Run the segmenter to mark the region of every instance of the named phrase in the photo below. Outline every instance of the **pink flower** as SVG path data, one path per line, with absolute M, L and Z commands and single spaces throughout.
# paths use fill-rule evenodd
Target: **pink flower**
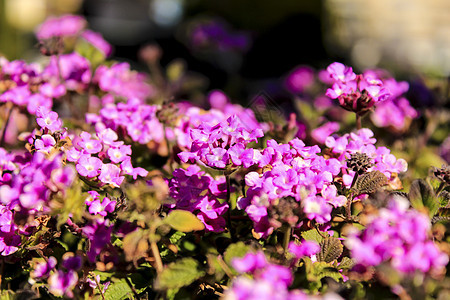
M 37 28 L 36 35 L 39 40 L 49 39 L 51 38 L 58 37 L 73 36 L 78 34 L 85 28 L 86 22 L 84 18 L 80 16 L 72 15 L 66 15 L 58 17 L 51 17 L 49 18 Z
M 107 57 L 111 56 L 112 50 L 112 46 L 106 41 L 104 39 L 100 33 L 94 32 L 90 30 L 85 30 L 81 35 L 84 39 L 90 43 Z
M 102 167 L 103 164 L 101 160 L 95 157 L 91 157 L 90 155 L 82 155 L 78 161 L 76 168 L 79 174 L 86 177 L 95 177 L 99 175 L 99 169 L 104 167 Z
M 99 178 L 100 181 L 105 184 L 110 184 L 116 187 L 119 187 L 123 181 L 124 180 L 124 176 L 120 176 L 120 168 L 115 165 L 111 164 L 103 164 L 101 168 L 101 172 Z
M 36 120 L 39 126 L 44 129 L 47 129 L 52 132 L 62 130 L 62 122 L 59 118 L 57 113 L 53 111 L 51 111 L 46 108 L 41 106 L 37 109 L 36 114 L 37 118 Z

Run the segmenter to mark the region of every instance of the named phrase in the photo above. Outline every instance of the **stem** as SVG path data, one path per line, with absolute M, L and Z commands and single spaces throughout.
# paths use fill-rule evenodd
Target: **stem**
M 1 263 L 0 268 L 0 290 L 2 290 L 1 286 L 2 282 L 3 275 L 4 269 L 4 260 L 3 256 L 0 260 L 0 265 Z
M 439 196 L 440 192 L 445 188 L 446 184 L 445 182 L 441 182 L 439 186 L 435 192 L 435 195 L 438 196 Z
M 95 275 L 95 274 L 92 273 L 93 277 L 98 289 L 103 300 L 105 300 L 105 298 L 102 290 L 100 286 L 100 284 Z
M 235 277 L 232 273 L 231 269 L 229 267 L 225 262 L 222 257 L 222 256 L 219 255 L 217 258 L 217 261 L 219 265 L 220 265 L 227 276 L 231 279 Z
M 285 253 L 286 253 L 288 248 L 292 231 L 292 230 L 291 226 L 288 226 L 285 231 L 284 233 L 283 242 L 283 248 Z
M 163 123 L 164 137 L 167 149 L 168 157 L 168 161 L 170 173 L 171 171 L 172 175 L 174 171 L 173 166 L 173 160 L 171 148 L 169 140 L 167 136 L 167 128 L 163 121 Z
M 11 106 L 9 109 L 5 123 L 2 133 L 0 143 L 0 147 L 3 147 L 5 142 L 5 138 L 7 129 L 14 107 L 15 106 Z
M 151 237 L 150 242 L 152 253 L 155 259 L 157 273 L 160 274 L 163 270 L 163 265 L 158 246 L 153 236 L 156 234 L 156 226 L 152 226 L 150 229 L 151 233 Z
M 358 114 L 356 114 L 356 127 L 358 130 L 362 128 L 361 121 L 361 116 Z
M 353 193 L 351 193 L 349 198 L 347 200 L 346 213 L 347 221 L 350 221 L 352 219 L 351 204 L 352 206 L 353 197 Z
M 134 295 L 136 299 L 140 299 L 139 295 L 136 290 L 132 284 L 130 280 L 126 275 L 125 278 L 125 279 L 128 285 L 133 292 Z
M 235 237 L 234 230 L 232 226 L 231 217 L 231 213 L 232 205 L 230 200 L 231 196 L 231 189 L 230 176 L 227 171 L 224 171 L 225 179 L 226 177 L 227 192 L 226 201 L 229 205 L 229 207 L 227 213 L 227 226 L 229 230 L 231 238 L 233 242 L 235 241 Z

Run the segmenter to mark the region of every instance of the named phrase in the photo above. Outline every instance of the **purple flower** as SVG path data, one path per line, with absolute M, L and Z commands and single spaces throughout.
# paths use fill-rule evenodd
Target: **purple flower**
M 89 213 L 96 215 L 98 214 L 105 217 L 108 213 L 112 213 L 114 211 L 116 203 L 118 202 L 114 201 L 111 201 L 108 197 L 104 197 L 102 201 L 98 200 L 90 201 L 92 202 L 86 202 L 89 207 Z
M 86 24 L 86 22 L 83 17 L 74 15 L 66 15 L 59 17 L 51 17 L 49 18 L 37 28 L 36 35 L 39 40 L 50 39 L 50 38 L 59 37 L 71 36 L 79 34 L 84 28 Z
M 85 226 L 82 230 L 83 234 L 88 238 L 90 243 L 90 247 L 87 253 L 88 260 L 95 263 L 96 258 L 106 246 L 110 243 L 113 227 L 109 226 L 108 220 L 95 219 L 94 223 Z
M 347 67 L 340 63 L 336 62 L 331 64 L 327 67 L 327 73 L 328 71 L 330 77 L 337 81 L 346 82 L 353 80 L 356 78 L 356 74 L 353 72 L 351 67 Z
M 75 255 L 71 252 L 67 252 L 63 255 L 63 259 L 61 265 L 62 266 L 68 270 L 70 271 L 71 270 L 76 271 L 80 269 L 82 265 L 82 260 L 80 256 L 77 256 Z
M 108 149 L 107 153 L 110 159 L 113 163 L 119 163 L 129 158 L 129 154 L 130 156 L 132 152 L 131 150 L 131 146 L 128 145 L 124 145 L 117 148 L 112 148 L 112 147 Z
M 409 204 L 406 199 L 394 196 L 390 201 L 387 208 L 383 208 L 379 211 L 379 215 L 371 218 L 364 231 L 360 232 L 356 229 L 350 232 L 345 244 L 351 251 L 351 256 L 360 264 L 364 266 L 376 266 L 384 262 L 390 263 L 392 267 L 403 273 L 428 272 L 434 269 L 440 269 L 447 265 L 449 259 L 447 255 L 440 251 L 438 247 L 433 243 L 430 237 L 431 224 L 427 216 L 409 208 Z
M 18 247 L 21 243 L 21 239 L 19 235 L 18 235 L 14 232 L 6 232 L 0 231 L 0 254 L 3 256 L 7 256 L 14 253 L 15 252 L 19 249 Z
M 314 84 L 314 70 L 307 66 L 301 66 L 294 69 L 288 76 L 285 81 L 286 88 L 291 92 L 295 94 L 304 92 L 308 88 Z
M 36 264 L 35 268 L 34 269 L 30 274 L 31 277 L 35 279 L 40 278 L 45 278 L 49 276 L 51 271 L 56 267 L 57 261 L 55 257 L 52 256 L 48 258 L 48 260 L 41 263 Z
M 303 258 L 301 257 L 307 256 L 312 257 L 310 256 L 314 255 L 320 251 L 320 247 L 316 242 L 305 240 L 307 241 L 303 241 L 301 244 L 297 244 L 294 242 L 290 242 L 288 248 L 291 253 L 298 259 Z
M 240 273 L 252 273 L 256 270 L 261 269 L 267 266 L 269 264 L 268 263 L 263 252 L 260 251 L 256 253 L 247 253 L 244 257 L 240 258 L 234 258 L 231 263 L 232 263 L 233 268 Z
M 82 141 L 78 141 L 78 146 L 79 146 L 87 153 L 91 154 L 95 154 L 101 151 L 102 149 L 102 144 L 99 140 L 91 139 L 91 134 L 87 132 L 83 132 L 80 134 L 81 140 Z
M 100 181 L 105 184 L 110 184 L 116 187 L 120 186 L 124 179 L 124 177 L 120 175 L 120 168 L 115 165 L 111 164 L 103 164 L 101 167 L 101 172 L 99 178 Z
M 37 117 L 36 120 L 39 126 L 44 129 L 48 129 L 51 132 L 62 130 L 62 122 L 59 118 L 57 113 L 49 110 L 46 108 L 41 106 L 37 109 L 36 114 Z
M 56 144 L 56 140 L 51 135 L 47 134 L 43 135 L 42 134 L 41 138 L 36 140 L 35 142 L 35 146 L 36 150 L 40 151 L 44 153 L 49 153 L 49 152 Z
M 112 46 L 106 41 L 105 41 L 100 33 L 94 32 L 90 30 L 85 30 L 81 35 L 84 39 L 90 43 L 107 57 L 111 56 L 112 50 Z
M 90 178 L 98 176 L 100 172 L 99 171 L 101 168 L 103 171 L 103 166 L 104 166 L 101 160 L 95 157 L 91 157 L 90 155 L 86 154 L 87 155 L 82 155 L 79 159 L 76 166 L 76 169 L 80 175 L 87 177 L 91 177 Z
M 309 220 L 316 220 L 318 224 L 325 223 L 331 220 L 331 216 L 330 214 L 332 210 L 331 206 L 327 204 L 323 198 L 318 196 L 309 197 L 305 198 L 302 202 L 303 210 Z
M 48 282 L 49 288 L 49 292 L 56 296 L 61 297 L 65 295 L 69 297 L 74 297 L 73 290 L 78 282 L 78 276 L 76 272 L 70 269 L 67 273 L 59 270 L 54 273 L 49 277 Z

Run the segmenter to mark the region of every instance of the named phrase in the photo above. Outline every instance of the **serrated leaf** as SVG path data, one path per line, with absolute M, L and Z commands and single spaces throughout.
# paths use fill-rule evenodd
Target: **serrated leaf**
M 198 230 L 203 230 L 205 227 L 203 223 L 194 215 L 191 212 L 182 210 L 172 210 L 169 214 L 163 221 L 163 223 L 169 225 L 174 229 L 183 232 L 188 232 Z
M 328 237 L 330 238 L 325 238 L 320 244 L 321 249 L 317 255 L 317 260 L 322 261 L 329 263 L 336 259 L 342 254 L 343 250 L 343 246 L 341 242 L 338 238 L 332 237 Z
M 419 210 L 425 207 L 428 209 L 429 215 L 431 217 L 433 217 L 437 211 L 439 207 L 439 203 L 432 188 L 428 182 L 422 179 L 417 179 L 412 182 L 409 193 L 409 198 L 413 207 Z
M 317 242 L 319 245 L 324 239 L 324 237 L 320 235 L 316 229 L 310 229 L 312 230 L 305 231 L 301 233 L 301 235 L 303 239 Z M 324 234 L 325 236 L 325 233 Z
M 337 267 L 341 270 L 344 269 L 350 269 L 355 265 L 355 261 L 354 260 L 347 257 L 344 257 L 341 261 Z
M 368 173 L 366 173 L 358 177 L 355 183 L 355 185 L 353 189 L 357 192 L 358 195 L 363 194 L 369 194 L 374 192 L 386 184 L 388 181 L 387 177 L 382 173 L 380 171 L 376 170 Z
M 106 291 L 104 295 L 106 300 L 118 300 L 131 299 L 132 291 L 132 290 L 129 286 L 126 281 L 126 279 L 122 278 L 124 279 L 116 279 L 112 280 Z
M 192 258 L 184 258 L 176 262 L 169 264 L 158 276 L 158 277 L 154 287 L 160 290 L 177 289 L 189 285 L 196 280 L 204 276 L 205 272 L 201 270 L 198 262 Z
M 305 265 L 306 271 L 306 276 L 307 280 L 311 283 L 310 290 L 312 291 L 316 291 L 322 286 L 321 279 L 325 277 L 330 277 L 338 282 L 343 279 L 342 274 L 336 269 L 331 267 L 328 263 L 324 262 L 312 262 L 310 258 L 304 256 L 303 260 Z
M 242 242 L 237 242 L 239 243 L 232 244 L 228 247 L 224 254 L 224 261 L 229 265 L 231 265 L 231 262 L 233 258 L 240 258 L 252 250 L 252 248 L 251 247 L 246 245 Z

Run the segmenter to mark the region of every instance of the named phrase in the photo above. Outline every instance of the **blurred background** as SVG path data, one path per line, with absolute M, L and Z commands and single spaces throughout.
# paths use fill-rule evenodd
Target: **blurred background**
M 405 74 L 428 73 L 440 77 L 447 77 L 450 71 L 450 0 L 365 0 L 329 0 L 315 1 L 283 0 L 223 0 L 219 1 L 199 0 L 0 0 L 0 53 L 10 59 L 24 58 L 31 61 L 39 55 L 33 32 L 34 28 L 48 16 L 72 13 L 85 16 L 92 30 L 100 32 L 115 48 L 114 59 L 129 61 L 136 69 L 143 69 L 138 56 L 139 50 L 146 44 L 156 44 L 162 49 L 161 64 L 165 65 L 177 58 L 182 58 L 189 70 L 202 74 L 208 89 L 220 88 L 235 96 L 252 93 L 264 81 L 270 94 L 270 78 L 281 78 L 297 65 L 306 64 L 322 69 L 335 60 L 352 65 L 358 71 L 371 67 L 384 67 L 399 77 Z

